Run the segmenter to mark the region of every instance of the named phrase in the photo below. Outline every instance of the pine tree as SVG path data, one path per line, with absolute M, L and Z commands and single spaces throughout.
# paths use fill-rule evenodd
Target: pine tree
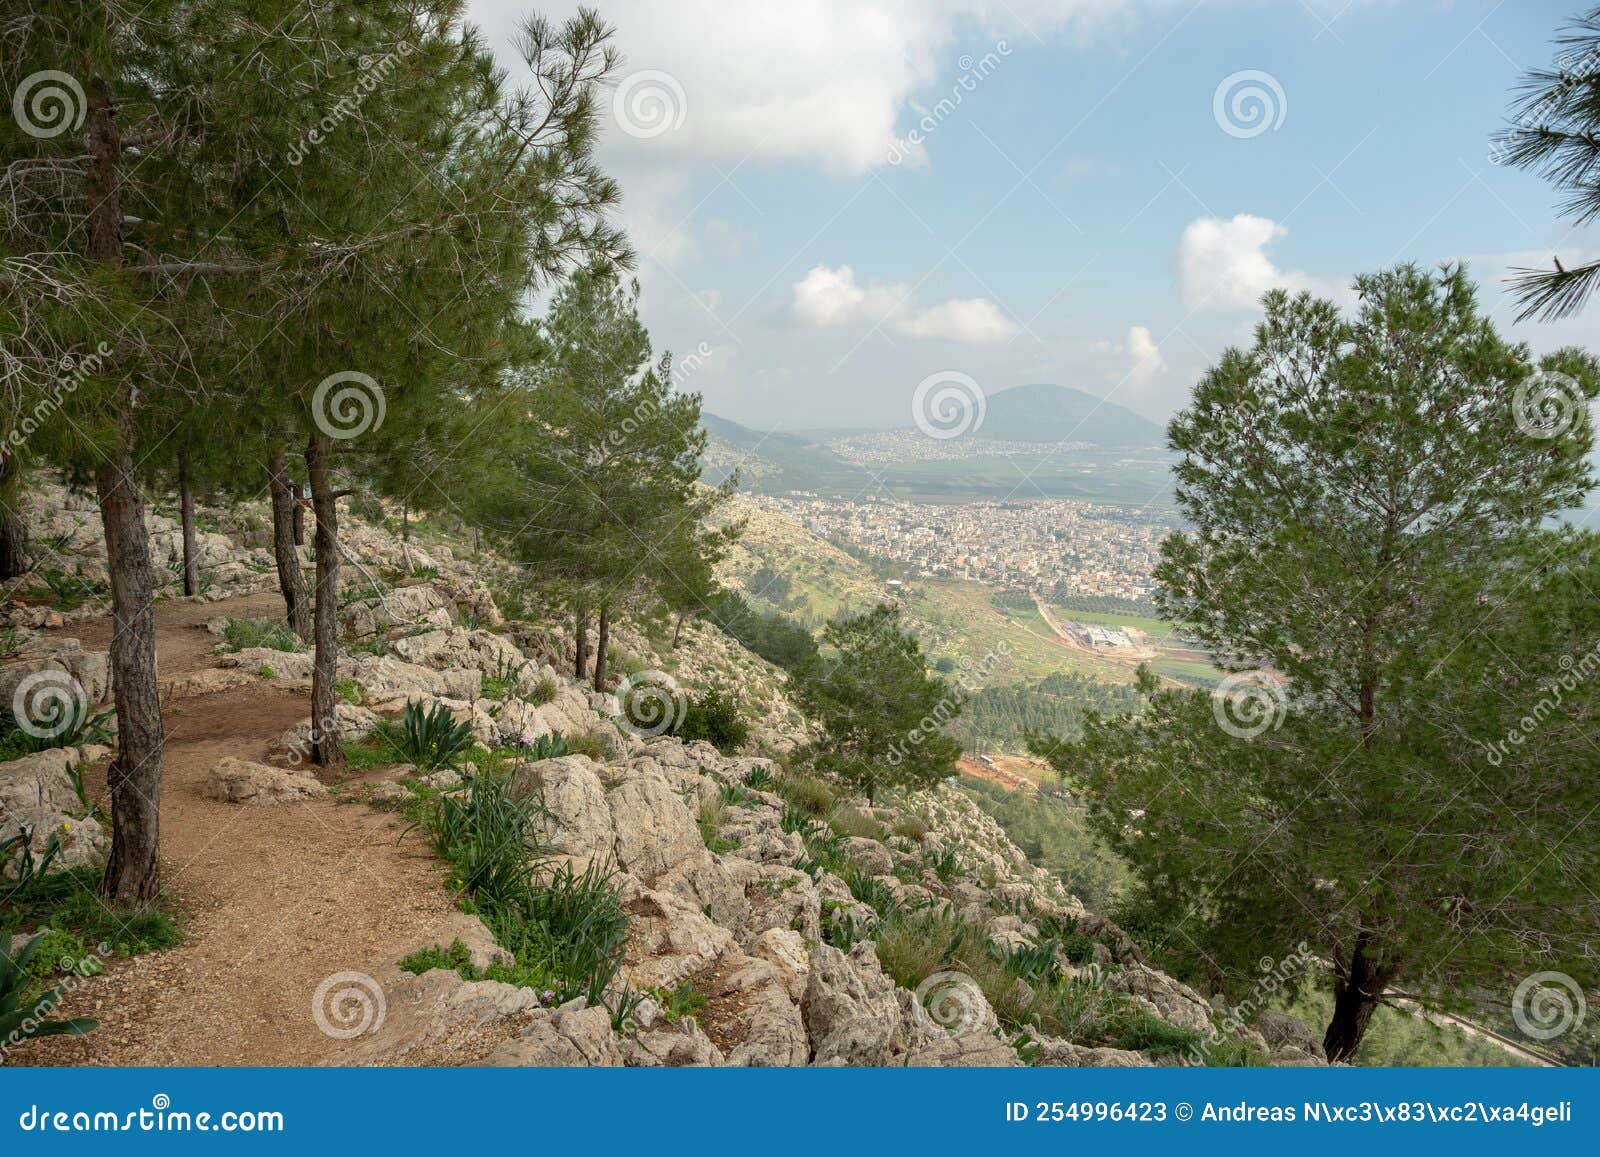
M 1246 987 L 1259 976 L 1255 961 L 1305 940 L 1334 965 L 1335 1007 L 1324 1037 L 1330 1059 L 1350 1059 L 1382 994 L 1396 983 L 1441 1004 L 1559 961 L 1574 975 L 1593 976 L 1582 942 L 1595 919 L 1596 855 L 1572 841 L 1597 762 L 1570 742 L 1596 703 L 1593 689 L 1561 709 L 1569 718 L 1510 759 L 1490 759 L 1484 746 L 1536 711 L 1540 683 L 1560 675 L 1558 656 L 1593 650 L 1594 612 L 1570 596 L 1594 565 L 1542 526 L 1590 487 L 1588 400 L 1600 392 L 1600 368 L 1591 356 L 1568 350 L 1538 362 L 1496 334 L 1459 267 L 1435 276 L 1404 267 L 1356 279 L 1362 305 L 1348 320 L 1329 302 L 1272 291 L 1252 348 L 1227 350 L 1171 425 L 1180 507 L 1191 528 L 1167 539 L 1155 574 L 1162 613 L 1211 644 L 1231 675 L 1214 695 L 1143 685 L 1151 704 L 1139 717 L 1089 721 L 1082 743 L 1044 742 L 1035 748 L 1090 794 L 1097 827 L 1139 873 L 1152 926 L 1169 930 L 1168 951 L 1215 983 Z

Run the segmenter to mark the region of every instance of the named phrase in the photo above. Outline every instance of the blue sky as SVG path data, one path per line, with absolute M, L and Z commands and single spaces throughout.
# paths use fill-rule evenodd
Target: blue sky
M 1550 63 L 1552 37 L 1583 0 L 1056 0 L 792 0 L 783 4 L 624 0 L 602 7 L 627 58 L 609 109 L 603 159 L 624 186 L 623 218 L 640 251 L 644 314 L 658 349 L 673 348 L 711 411 L 763 428 L 907 424 L 916 383 L 941 370 L 968 374 L 988 393 L 1033 380 L 1073 385 L 1162 420 L 1183 403 L 1195 380 L 1226 346 L 1248 340 L 1260 291 L 1276 283 L 1340 296 L 1353 273 L 1397 262 L 1467 257 L 1498 320 L 1538 349 L 1574 342 L 1600 347 L 1600 305 L 1570 323 L 1514 327 L 1499 284 L 1510 266 L 1583 256 L 1593 241 L 1555 216 L 1553 192 L 1537 178 L 1492 164 L 1488 146 L 1523 71 Z M 472 16 L 502 38 L 520 5 L 472 0 Z

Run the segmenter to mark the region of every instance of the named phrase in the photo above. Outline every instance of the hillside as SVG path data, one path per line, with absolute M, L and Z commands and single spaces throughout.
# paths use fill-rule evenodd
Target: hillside
M 1087 442 L 1106 447 L 1144 448 L 1164 444 L 1163 428 L 1119 404 L 1071 387 L 1041 383 L 1016 386 L 988 395 L 983 424 L 962 437 L 1031 443 Z
M 1139 1065 L 1166 1059 L 1314 1064 L 1317 1044 L 1298 1021 L 1221 1031 L 1225 1010 L 1147 964 L 1130 938 L 1037 868 L 966 795 L 948 785 L 867 803 L 769 759 L 794 735 L 780 674 L 704 623 L 677 638 L 648 622 L 619 626 L 616 667 L 666 690 L 673 713 L 698 689 L 730 682 L 766 710 L 746 751 L 723 752 L 629 724 L 616 697 L 570 680 L 571 640 L 565 625 L 507 597 L 504 566 L 435 528 L 414 528 L 409 542 L 345 509 L 342 532 L 355 560 L 340 596 L 339 719 L 351 768 L 329 779 L 307 762 L 309 653 L 282 629 L 260 504 L 201 509 L 205 589 L 185 599 L 170 580 L 176 527 L 158 510 L 147 519 L 165 582 L 154 613 L 170 777 L 160 801 L 171 890 L 162 907 L 168 933 L 100 932 L 75 896 L 94 887 L 106 849 L 106 733 L 0 761 L 0 843 L 17 833 L 39 854 L 49 832 L 71 833 L 60 856 L 0 894 L 0 929 L 21 944 L 42 933 L 72 981 L 58 1011 L 102 1020 L 99 1032 L 25 1043 L 30 1063 L 632 1065 Z M 103 542 L 88 499 L 47 483 L 26 496 L 28 522 L 50 537 L 35 565 L 50 582 L 12 584 L 5 612 L 7 688 L 53 678 L 93 704 L 107 696 Z M 474 744 L 459 768 L 423 759 L 400 716 L 443 711 Z M 534 842 L 459 843 L 452 824 L 498 809 Z M 485 853 L 544 917 L 529 925 L 481 882 Z

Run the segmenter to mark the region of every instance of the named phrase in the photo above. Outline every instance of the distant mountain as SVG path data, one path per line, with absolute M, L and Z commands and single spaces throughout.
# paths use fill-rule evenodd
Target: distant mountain
M 1110 447 L 1150 447 L 1164 444 L 1164 431 L 1160 426 L 1118 404 L 1094 396 L 1074 388 L 1050 384 L 1028 384 L 989 394 L 982 426 L 966 436 L 984 439 L 1034 443 L 1087 442 Z
M 745 485 L 752 489 L 765 489 L 764 483 L 776 483 L 781 475 L 779 490 L 815 490 L 850 484 L 862 472 L 844 461 L 828 446 L 812 437 L 781 432 L 761 432 L 713 414 L 702 412 L 701 423 L 710 437 L 705 457 L 707 482 L 718 483 L 730 472 L 737 469 Z

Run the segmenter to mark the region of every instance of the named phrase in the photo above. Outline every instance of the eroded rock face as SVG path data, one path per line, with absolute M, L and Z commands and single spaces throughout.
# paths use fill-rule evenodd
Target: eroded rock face
M 1266 1010 L 1258 1014 L 1252 1026 L 1260 1036 L 1271 1053 L 1274 1063 L 1293 1061 L 1326 1063 L 1326 1053 L 1321 1040 L 1310 1027 L 1292 1015 L 1271 1010 Z
M 552 851 L 575 857 L 614 860 L 616 839 L 611 811 L 601 780 L 603 770 L 586 756 L 565 756 L 521 765 L 511 775 L 508 789 L 513 798 L 536 800 L 539 810 L 535 820 L 541 825 L 543 837 Z
M 809 1058 L 808 1032 L 800 1010 L 789 995 L 790 981 L 775 963 L 730 952 L 711 973 L 696 978 L 696 988 L 703 991 L 707 1001 L 706 1022 L 715 1024 L 714 1036 L 726 1051 L 728 1065 L 765 1067 L 805 1065 Z
M 648 884 L 690 858 L 704 855 L 706 850 L 697 825 L 683 799 L 675 794 L 665 780 L 653 777 L 629 777 L 606 794 L 616 836 L 615 851 L 619 867 Z
M 545 1067 L 618 1067 L 624 1063 L 623 1054 L 612 1033 L 610 1015 L 604 1007 L 587 1008 L 581 1000 L 549 1013 L 533 1014 L 529 1024 L 519 1035 L 501 1044 L 481 1062 L 488 1066 Z
M 855 944 L 848 955 L 828 945 L 819 945 L 812 954 L 811 970 L 800 1006 L 812 1040 L 814 1061 L 818 1064 L 881 1066 L 904 1054 L 909 1044 L 908 1024 L 893 981 L 881 971 L 873 944 L 865 941 Z
M 20 685 L 53 672 L 66 677 L 59 685 L 68 687 L 73 680 L 82 691 L 85 705 L 104 702 L 110 697 L 109 664 L 107 652 L 86 650 L 77 638 L 59 638 L 44 635 L 31 637 L 19 650 L 16 656 L 0 668 L 0 703 L 10 708 Z
M 257 805 L 298 802 L 325 797 L 328 790 L 312 776 L 228 756 L 214 766 L 208 774 L 206 793 L 208 797 L 222 802 Z
M 333 1063 L 355 1065 L 436 1064 L 479 1064 L 505 1041 L 532 1026 L 536 1019 L 549 1019 L 536 991 L 492 981 L 466 982 L 453 970 L 435 969 L 417 976 L 391 969 L 375 976 L 383 997 L 384 1017 L 371 1031 L 351 1041 Z

